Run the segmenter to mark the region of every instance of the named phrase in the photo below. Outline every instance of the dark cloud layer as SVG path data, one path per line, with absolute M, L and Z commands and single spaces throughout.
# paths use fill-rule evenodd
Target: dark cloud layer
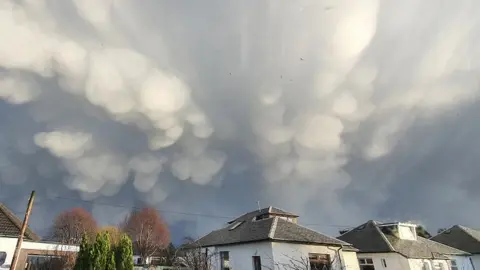
M 88 208 L 105 224 L 120 221 L 131 207 L 149 204 L 165 210 L 164 215 L 175 230 L 198 236 L 227 220 L 203 215 L 232 216 L 262 205 L 274 205 L 302 214 L 303 222 L 327 233 L 371 218 L 413 220 L 433 228 L 459 223 L 475 226 L 480 220 L 470 213 L 476 209 L 479 171 L 475 165 L 478 156 L 476 118 L 478 114 L 479 24 L 475 11 L 480 4 L 473 1 L 328 1 L 204 1 L 200 2 L 111 0 L 107 1 L 3 0 L 0 4 L 0 39 L 10 41 L 0 44 L 0 197 L 19 212 L 31 187 L 40 192 L 33 223 L 41 231 L 58 211 L 80 203 Z

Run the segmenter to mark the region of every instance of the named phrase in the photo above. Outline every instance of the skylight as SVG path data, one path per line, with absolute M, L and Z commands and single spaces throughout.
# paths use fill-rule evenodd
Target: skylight
M 240 221 L 235 223 L 228 229 L 230 230 L 234 230 L 235 229 L 243 223 L 243 221 Z

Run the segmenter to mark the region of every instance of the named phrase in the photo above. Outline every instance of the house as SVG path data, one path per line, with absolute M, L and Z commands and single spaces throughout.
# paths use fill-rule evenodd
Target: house
M 27 228 L 24 235 L 24 240 L 22 244 L 16 269 L 31 269 L 25 267 L 29 265 L 44 265 L 48 264 L 50 266 L 61 258 L 67 257 L 69 255 L 77 253 L 80 247 L 76 246 L 61 245 L 57 243 L 45 242 L 41 241 L 39 236 L 33 232 L 30 228 Z M 4 205 L 0 203 L 0 269 L 9 269 L 12 261 L 19 234 L 20 234 L 21 228 L 23 222 L 11 211 Z
M 212 269 L 256 270 L 263 269 L 310 269 L 327 269 L 338 270 L 342 269 L 355 270 L 359 269 L 355 248 L 350 244 L 299 225 L 297 221 L 299 216 L 274 207 L 270 207 L 247 213 L 231 221 L 223 228 L 216 230 L 197 240 L 194 245 L 201 249 L 202 255 L 209 259 Z
M 136 245 L 133 245 L 133 261 L 135 266 L 170 266 L 174 264 L 175 259 L 181 258 L 183 255 L 183 250 L 176 248 L 171 242 L 167 247 L 160 249 L 156 250 L 152 255 L 142 260 L 140 253 L 137 249 Z
M 476 269 L 480 269 L 480 230 L 470 228 L 459 225 L 456 225 L 448 229 L 429 239 L 459 249 L 463 250 L 472 254 L 471 259 L 472 263 Z
M 417 225 L 409 223 L 393 222 L 395 223 L 382 223 L 371 220 L 343 234 L 337 238 L 350 243 L 360 251 L 357 254 L 361 270 L 397 269 L 400 270 L 425 270 L 446 269 L 458 270 L 462 269 L 467 270 L 474 270 L 469 260 L 470 253 L 418 236 L 416 231 Z

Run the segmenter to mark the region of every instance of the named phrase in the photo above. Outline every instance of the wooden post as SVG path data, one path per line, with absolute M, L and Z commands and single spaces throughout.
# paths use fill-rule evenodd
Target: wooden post
M 28 204 L 24 219 L 20 233 L 18 237 L 18 238 L 15 251 L 13 257 L 12 262 L 10 268 L 10 270 L 15 270 L 18 261 L 18 257 L 20 252 L 26 228 L 27 228 L 28 224 L 29 217 L 31 213 L 32 208 L 35 195 L 35 191 L 32 191 Z

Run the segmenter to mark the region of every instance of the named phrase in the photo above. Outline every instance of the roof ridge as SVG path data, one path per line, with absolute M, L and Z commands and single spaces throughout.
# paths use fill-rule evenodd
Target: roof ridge
M 447 229 L 441 230 L 440 233 L 435 234 L 437 235 L 433 235 L 427 239 L 434 241 L 435 240 L 431 240 L 434 238 L 447 232 L 447 231 L 451 231 L 454 227 L 458 227 L 461 230 L 468 234 L 464 229 L 463 231 L 462 225 L 457 225 L 459 224 L 455 225 L 454 225 Z
M 480 239 L 479 239 L 473 235 L 469 231 L 469 230 L 473 230 L 478 231 L 472 228 L 461 225 L 455 225 L 457 226 L 469 236 L 476 240 L 478 242 L 480 242 Z M 480 234 L 480 231 L 479 232 Z
M 338 237 L 343 236 L 354 231 L 354 230 L 363 226 L 366 226 L 368 223 L 372 223 L 374 226 L 376 221 L 372 220 L 368 220 L 368 221 L 357 226 L 350 229 L 346 232 L 340 235 L 340 236 Z
M 379 233 L 382 238 L 387 244 L 390 249 L 392 250 L 390 251 L 397 252 L 393 246 L 385 235 L 379 228 L 375 222 L 376 221 L 373 221 L 374 227 L 378 233 Z
M 269 238 L 272 239 L 274 238 L 278 222 L 278 217 L 273 217 L 273 221 L 269 232 L 268 235 Z

